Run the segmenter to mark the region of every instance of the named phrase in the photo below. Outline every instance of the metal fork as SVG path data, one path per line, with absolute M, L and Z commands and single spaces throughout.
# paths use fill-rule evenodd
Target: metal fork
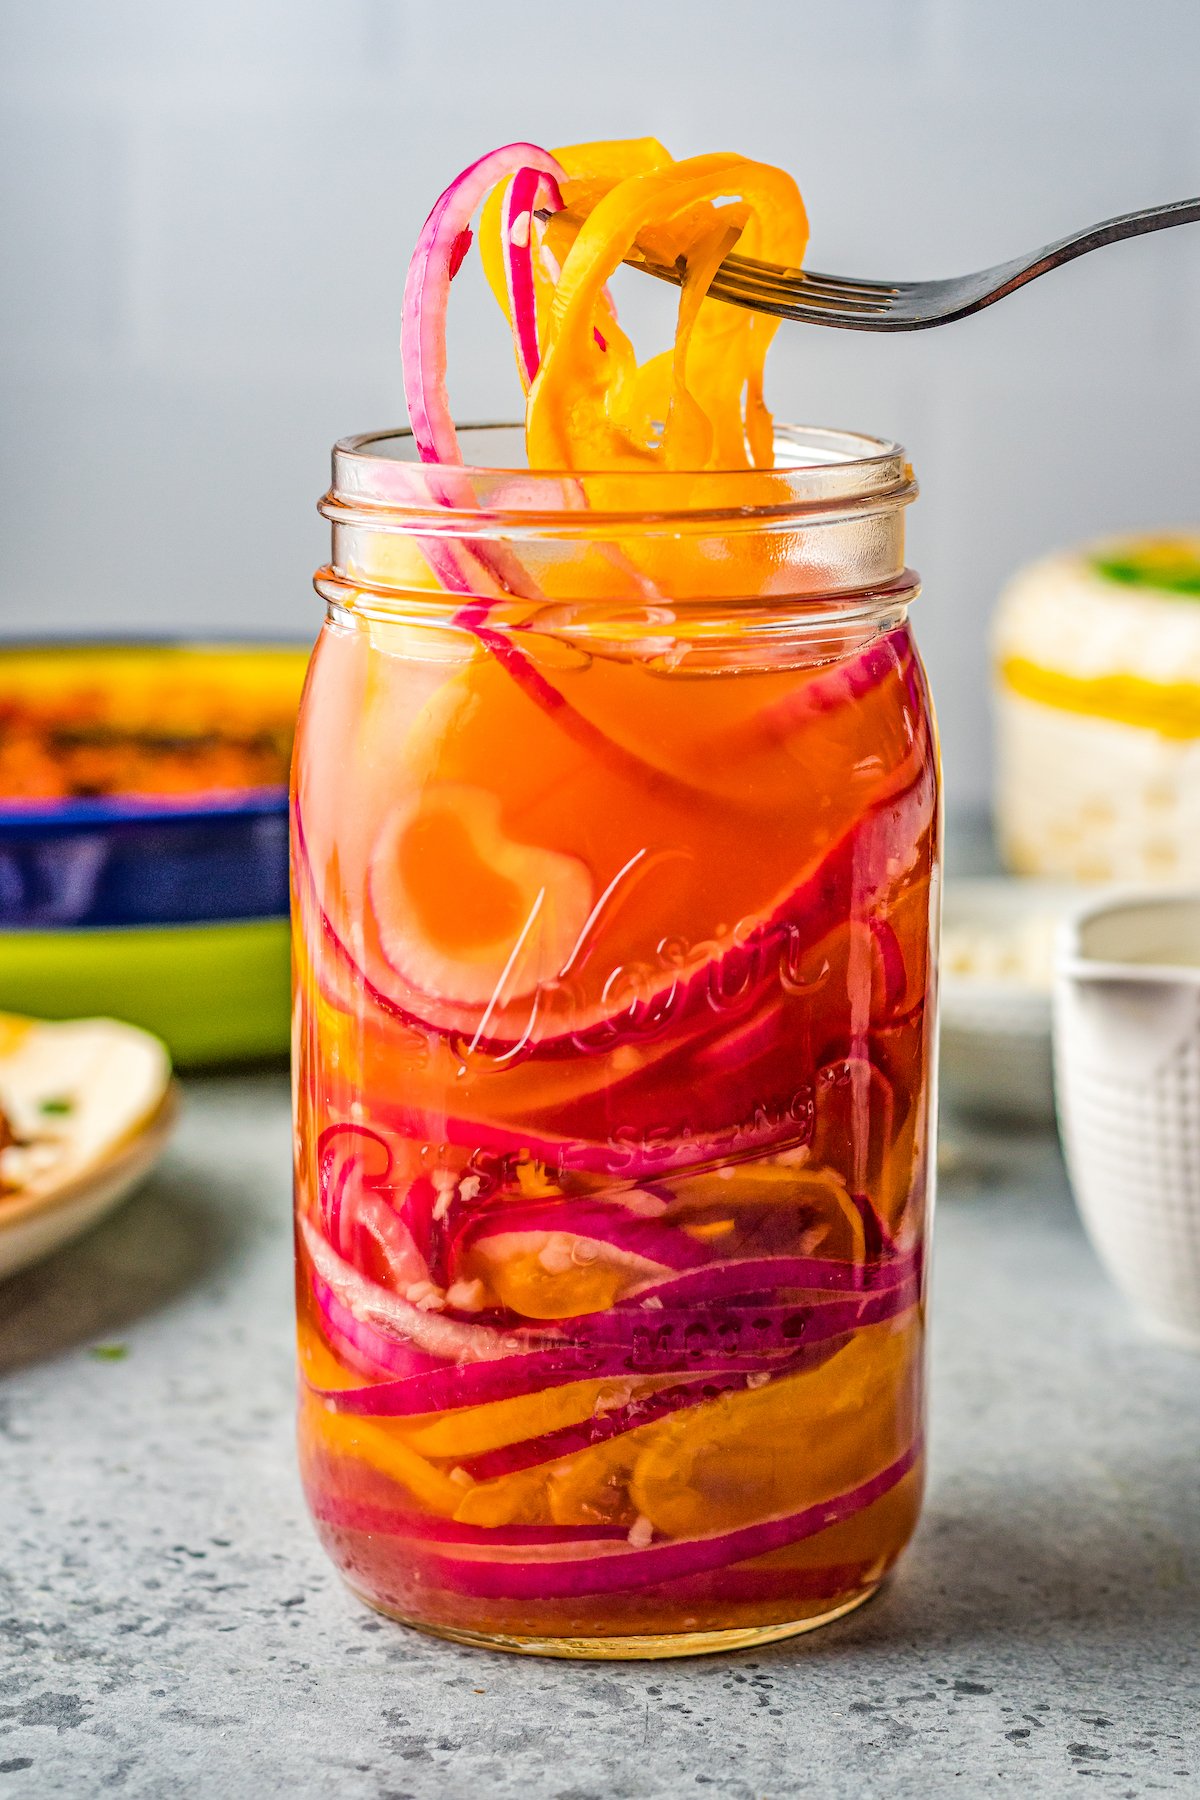
M 711 296 L 749 309 L 808 323 L 855 330 L 880 331 L 918 330 L 942 324 L 976 313 L 1045 273 L 1106 244 L 1187 223 L 1200 221 L 1200 198 L 1191 198 L 1126 214 L 1074 233 L 1025 256 L 958 278 L 890 283 L 852 278 L 781 266 L 735 255 L 725 258 L 709 290 Z M 633 267 L 679 286 L 685 273 L 682 260 L 673 266 L 654 261 L 636 250 L 626 259 Z

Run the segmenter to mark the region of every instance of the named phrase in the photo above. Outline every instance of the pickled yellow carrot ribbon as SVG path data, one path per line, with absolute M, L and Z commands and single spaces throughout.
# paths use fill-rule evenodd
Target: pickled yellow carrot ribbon
M 567 179 L 562 185 L 563 208 L 550 218 L 532 263 L 541 362 L 529 392 L 525 423 L 530 467 L 590 471 L 626 468 L 693 470 L 773 467 L 773 425 L 763 398 L 763 363 L 778 321 L 706 298 L 716 271 L 730 250 L 797 266 L 807 243 L 807 219 L 796 183 L 780 170 L 727 153 L 674 161 L 655 139 L 579 144 L 553 153 Z M 619 326 L 606 285 L 626 255 L 636 249 L 655 259 L 685 266 L 673 348 L 639 365 L 632 343 Z M 487 279 L 499 304 L 513 323 L 504 238 L 506 182 L 492 191 L 480 221 L 479 247 Z
M 549 337 L 529 399 L 526 423 L 528 455 L 533 467 L 592 469 L 654 466 L 671 468 L 771 466 L 770 420 L 761 399 L 761 368 L 776 321 L 702 300 L 718 263 L 733 242 L 756 254 L 793 264 L 801 261 L 808 227 L 798 189 L 784 172 L 732 155 L 709 155 L 627 176 L 596 199 L 567 253 L 553 296 Z M 658 421 L 641 410 L 648 391 L 630 351 L 619 337 L 600 348 L 594 335 L 604 285 L 635 244 L 657 258 L 684 259 L 691 275 L 681 302 L 682 352 L 672 358 L 670 375 L 659 390 L 668 414 Z M 562 196 L 567 208 L 590 199 L 597 186 L 584 171 L 569 180 Z M 701 464 L 691 460 L 696 448 L 695 418 L 704 414 L 711 428 L 708 453 Z M 692 420 L 693 430 L 669 430 L 671 407 Z M 558 158 L 567 170 L 579 165 L 567 151 Z M 714 257 L 722 227 L 731 234 Z

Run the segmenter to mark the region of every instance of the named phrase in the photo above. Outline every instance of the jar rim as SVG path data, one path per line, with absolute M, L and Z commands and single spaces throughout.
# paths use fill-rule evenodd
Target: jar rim
M 902 444 L 860 432 L 822 426 L 775 424 L 776 465 L 772 469 L 698 470 L 631 469 L 532 471 L 513 454 L 523 445 L 523 428 L 513 423 L 470 423 L 457 428 L 470 460 L 453 464 L 420 461 L 410 428 L 387 428 L 343 437 L 333 448 L 333 483 L 318 508 L 330 520 L 386 527 L 386 518 L 408 531 L 434 516 L 443 530 L 454 520 L 485 518 L 492 531 L 510 521 L 527 528 L 585 515 L 590 530 L 600 520 L 770 523 L 802 516 L 902 508 L 917 496 L 916 480 Z M 477 452 L 493 449 L 501 460 L 488 460 Z

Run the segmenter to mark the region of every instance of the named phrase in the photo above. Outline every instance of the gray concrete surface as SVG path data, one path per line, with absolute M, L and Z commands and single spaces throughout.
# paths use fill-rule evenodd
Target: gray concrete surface
M 861 1613 L 791 1646 L 685 1664 L 590 1666 L 505 1658 L 424 1640 L 367 1613 L 338 1586 L 306 1524 L 292 1461 L 286 1082 L 281 1074 L 191 1081 L 179 1140 L 161 1170 L 120 1215 L 0 1293 L 0 1798 L 336 1796 L 351 1800 L 720 1796 L 847 1796 L 1200 1794 L 1197 1642 L 1200 1632 L 1200 1363 L 1144 1338 L 1105 1283 L 1080 1235 L 1051 1141 L 953 1138 L 961 1165 L 943 1188 L 936 1253 L 933 1470 L 926 1520 L 900 1575 Z

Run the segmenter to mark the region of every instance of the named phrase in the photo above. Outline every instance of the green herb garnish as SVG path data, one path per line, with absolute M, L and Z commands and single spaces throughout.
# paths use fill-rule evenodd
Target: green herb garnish
M 1091 557 L 1093 571 L 1107 579 L 1126 586 L 1148 588 L 1179 595 L 1200 598 L 1200 543 L 1184 539 L 1160 539 Z
M 106 1362 L 117 1362 L 125 1359 L 129 1355 L 128 1345 L 115 1343 L 98 1345 L 90 1347 L 89 1353 L 93 1359 Z

